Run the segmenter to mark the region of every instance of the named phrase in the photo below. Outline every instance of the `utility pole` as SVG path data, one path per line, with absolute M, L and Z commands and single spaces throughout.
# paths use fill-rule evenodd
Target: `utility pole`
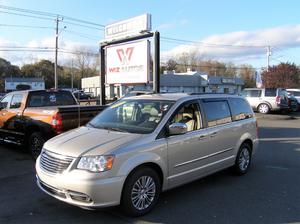
M 58 39 L 59 23 L 60 19 L 59 21 L 59 16 L 57 16 L 56 21 L 56 26 L 55 41 L 55 58 L 54 73 L 54 84 L 55 84 L 54 88 L 57 89 L 58 89 L 58 85 L 57 72 L 57 64 L 58 48 Z
M 268 46 L 267 49 L 267 71 L 269 71 L 270 63 L 270 57 L 272 53 L 271 50 L 271 46 Z
M 74 80 L 73 67 L 73 59 L 72 57 L 71 66 L 71 89 L 73 93 L 73 89 L 74 85 L 73 84 Z

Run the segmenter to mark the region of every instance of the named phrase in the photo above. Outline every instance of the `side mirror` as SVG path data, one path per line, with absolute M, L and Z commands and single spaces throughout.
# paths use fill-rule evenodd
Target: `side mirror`
M 174 123 L 170 125 L 169 126 L 169 135 L 177 135 L 184 134 L 186 133 L 188 128 L 186 124 L 182 123 Z

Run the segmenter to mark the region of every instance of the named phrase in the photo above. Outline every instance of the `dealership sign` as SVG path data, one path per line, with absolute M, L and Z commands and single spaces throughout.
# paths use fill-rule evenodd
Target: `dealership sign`
M 150 48 L 150 45 L 148 40 L 144 40 L 140 41 L 117 45 L 110 46 L 106 48 L 107 58 L 107 71 L 106 83 L 111 84 L 124 84 L 143 83 L 147 83 L 149 80 Z
M 140 34 L 141 32 L 150 31 L 151 31 L 151 15 L 149 14 L 145 14 L 138 16 L 125 20 L 111 24 L 105 27 L 105 41 L 108 41 L 120 39 Z

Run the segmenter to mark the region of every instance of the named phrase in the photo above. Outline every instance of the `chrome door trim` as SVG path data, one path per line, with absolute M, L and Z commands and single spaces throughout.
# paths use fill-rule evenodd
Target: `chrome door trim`
M 182 163 L 175 165 L 174 168 L 175 168 L 185 165 L 196 162 L 201 160 L 206 159 L 210 157 L 218 155 L 229 151 L 233 150 L 233 148 L 229 148 L 221 151 L 217 151 L 219 152 L 214 153 L 201 157 L 195 159 Z
M 219 160 L 215 162 L 213 162 L 209 164 L 193 169 L 183 172 L 170 176 L 167 178 L 168 180 L 171 179 L 176 178 L 180 176 L 188 174 L 199 170 L 205 168 L 215 165 L 219 163 L 221 163 L 231 159 L 235 158 L 235 155 L 232 155 L 232 156 Z

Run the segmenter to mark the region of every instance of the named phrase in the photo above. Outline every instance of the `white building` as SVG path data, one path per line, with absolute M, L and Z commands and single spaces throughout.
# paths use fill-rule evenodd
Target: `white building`
M 241 92 L 244 81 L 240 78 L 230 77 L 210 76 L 204 73 L 198 72 L 193 72 L 189 71 L 185 73 L 167 73 L 161 74 L 160 79 L 160 92 L 178 92 L 199 93 L 203 92 L 212 93 L 226 93 L 233 94 Z M 129 85 L 128 84 L 106 85 L 106 98 L 111 99 L 115 96 L 120 97 L 130 91 L 152 91 L 152 83 L 145 84 Z M 85 92 L 93 92 L 95 96 L 100 96 L 100 80 L 99 76 L 82 79 L 82 87 Z
M 5 78 L 5 91 L 14 91 L 18 89 L 17 87 L 21 85 L 26 85 L 30 87 L 30 89 L 37 90 L 41 89 L 45 89 L 45 82 L 43 78 L 32 78 L 14 77 L 8 77 L 10 78 Z

